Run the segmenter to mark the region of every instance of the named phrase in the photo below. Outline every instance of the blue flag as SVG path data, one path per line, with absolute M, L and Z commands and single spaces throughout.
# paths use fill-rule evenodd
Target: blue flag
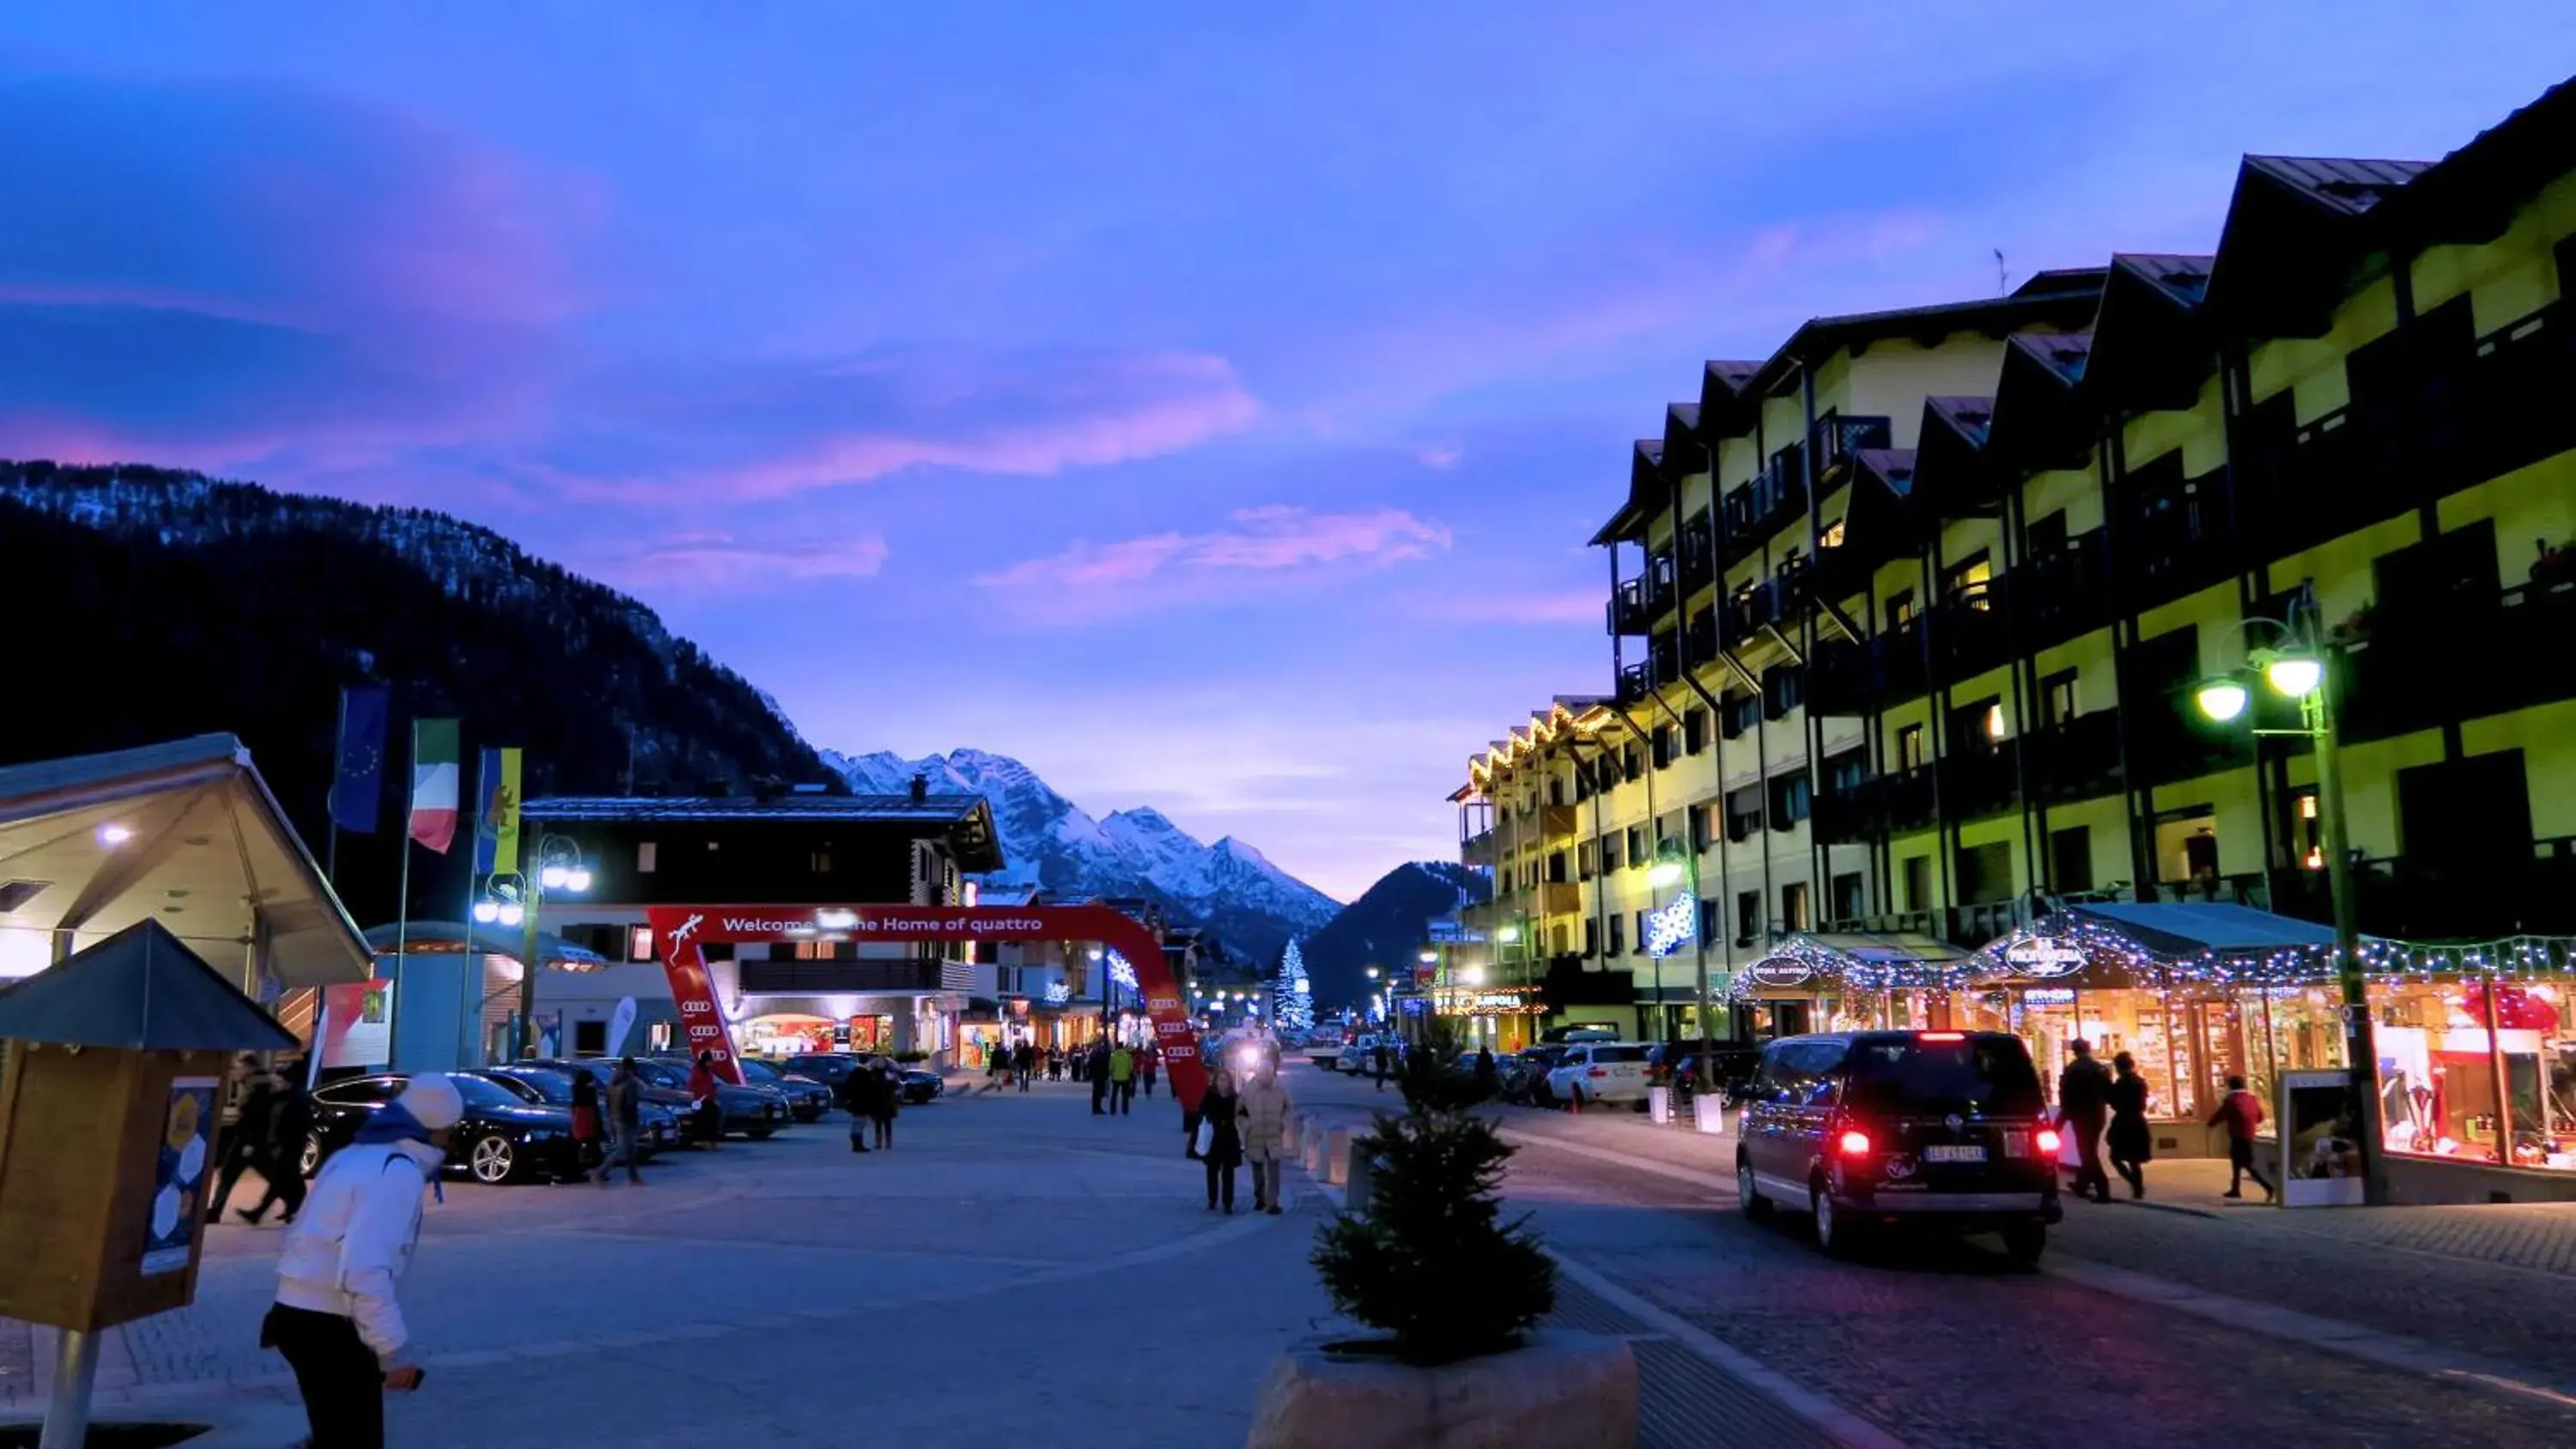
M 338 828 L 356 833 L 372 833 L 377 829 L 382 792 L 390 692 L 385 686 L 351 686 L 342 691 L 335 769 L 328 802 L 330 819 Z

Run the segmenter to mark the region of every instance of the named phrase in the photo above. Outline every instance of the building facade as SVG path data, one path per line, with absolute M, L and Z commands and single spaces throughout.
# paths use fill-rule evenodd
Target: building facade
M 1810 322 L 1766 360 L 1707 364 L 1696 400 L 1667 407 L 1660 436 L 1635 444 L 1626 499 L 1592 540 L 1611 555 L 1607 694 L 1560 703 L 1475 758 L 1461 792 L 1463 859 L 1496 872 L 1489 931 L 1528 921 L 1521 969 L 1566 957 L 1604 981 L 1624 969 L 1643 1031 L 1694 1030 L 1697 954 L 1744 1031 L 1823 1026 L 1836 1009 L 1810 992 L 1744 989 L 1788 939 L 1869 939 L 1937 964 L 1991 943 L 2065 901 L 2222 902 L 2329 919 L 2315 749 L 2297 727 L 2300 706 L 2253 686 L 2253 718 L 2221 726 L 2192 707 L 2204 681 L 2246 672 L 2253 649 L 2309 651 L 2338 707 L 2361 930 L 2398 941 L 2475 942 L 2576 933 L 2576 680 L 2563 642 L 2576 619 L 2576 321 L 2564 288 L 2576 271 L 2576 87 L 2561 87 L 2437 163 L 2248 157 L 2209 255 L 2118 255 L 2102 268 L 2040 274 L 2001 297 Z M 1682 1003 L 1653 981 L 1637 935 L 1680 891 L 1694 902 L 1693 979 Z

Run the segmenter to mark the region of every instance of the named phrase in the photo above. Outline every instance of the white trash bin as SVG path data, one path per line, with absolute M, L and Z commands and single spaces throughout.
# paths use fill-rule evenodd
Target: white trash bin
M 1650 1119 L 1653 1124 L 1659 1126 L 1668 1124 L 1671 1120 L 1671 1089 L 1668 1085 L 1656 1084 L 1649 1087 L 1648 1106 Z

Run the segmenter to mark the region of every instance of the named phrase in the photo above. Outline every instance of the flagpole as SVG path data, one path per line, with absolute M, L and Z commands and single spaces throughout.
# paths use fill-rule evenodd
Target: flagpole
M 337 889 L 336 868 L 337 845 L 340 833 L 336 808 L 336 792 L 342 760 L 341 755 L 346 732 L 348 691 L 344 685 L 339 692 L 337 724 L 333 735 L 331 785 L 326 791 L 326 810 L 327 830 L 325 874 L 335 893 Z
M 459 1065 L 479 1065 L 470 1044 L 478 1037 L 483 995 L 479 953 L 475 948 L 472 933 L 480 856 L 481 809 L 488 782 L 483 776 L 482 751 L 476 750 L 478 769 L 471 828 L 462 836 L 467 847 L 465 889 L 459 918 L 462 936 L 465 983 L 459 1038 L 464 1049 Z M 461 785 L 464 753 L 460 728 L 458 771 Z M 461 799 L 459 803 L 460 824 L 466 816 Z
M 402 844 L 398 848 L 400 855 L 397 928 L 393 988 L 393 1041 L 399 1043 L 408 981 L 407 936 L 413 811 L 419 766 L 419 719 L 411 721 L 411 779 L 405 783 Z M 389 1050 L 389 1058 L 399 1054 Z M 394 1069 L 389 1059 L 388 1070 Z

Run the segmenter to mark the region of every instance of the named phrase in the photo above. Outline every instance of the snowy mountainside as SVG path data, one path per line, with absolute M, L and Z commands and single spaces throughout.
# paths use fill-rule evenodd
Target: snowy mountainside
M 962 749 L 909 761 L 887 750 L 855 756 L 821 752 L 854 793 L 901 794 L 920 775 L 931 793 L 976 793 L 990 802 L 1008 863 L 996 883 L 1037 886 L 1065 895 L 1140 896 L 1161 901 L 1186 920 L 1215 928 L 1228 944 L 1260 960 L 1274 955 L 1289 938 L 1320 928 L 1340 910 L 1338 903 L 1269 862 L 1257 849 L 1231 837 L 1204 844 L 1156 810 L 1139 807 L 1096 819 L 1016 759 L 979 750 Z

